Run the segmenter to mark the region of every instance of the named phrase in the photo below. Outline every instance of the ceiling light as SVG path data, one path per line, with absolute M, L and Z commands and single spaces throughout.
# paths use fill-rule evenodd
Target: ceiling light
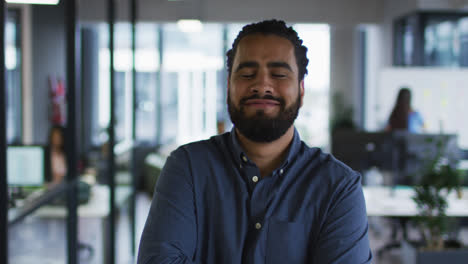
M 200 20 L 192 19 L 182 19 L 178 21 L 177 24 L 179 28 L 182 32 L 201 32 L 203 28 L 203 26 Z
M 6 0 L 7 3 L 11 3 L 26 4 L 33 4 L 50 5 L 57 5 L 59 2 L 59 0 Z

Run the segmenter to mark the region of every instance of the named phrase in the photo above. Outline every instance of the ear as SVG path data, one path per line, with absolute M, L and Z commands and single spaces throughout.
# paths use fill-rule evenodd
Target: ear
M 305 91 L 304 86 L 304 80 L 301 80 L 299 84 L 300 92 L 301 102 L 300 106 L 302 107 L 303 103 L 303 99 Z

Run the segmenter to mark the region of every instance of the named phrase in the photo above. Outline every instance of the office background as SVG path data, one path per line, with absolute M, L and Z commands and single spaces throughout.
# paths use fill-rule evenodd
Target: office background
M 217 124 L 222 123 L 228 130 L 230 125 L 225 106 L 225 53 L 242 24 L 269 18 L 283 19 L 296 27 L 307 43 L 312 61 L 306 81 L 306 106 L 302 110 L 297 126 L 309 145 L 330 149 L 330 120 L 333 115 L 333 95 L 340 94 L 344 100 L 343 105 L 353 108 L 353 121 L 359 128 L 370 131 L 377 131 L 383 128 L 397 90 L 403 84 L 415 89 L 415 106 L 427 118 L 430 132 L 439 133 L 441 127 L 448 133 L 458 133 L 460 146 L 468 148 L 468 126 L 456 119 L 455 114 L 464 108 L 462 98 L 467 98 L 462 89 L 466 82 L 467 33 L 466 18 L 461 17 L 446 23 L 435 23 L 433 37 L 436 43 L 446 40 L 448 47 L 440 47 L 442 59 L 428 63 L 409 59 L 398 61 L 395 54 L 398 39 L 395 35 L 394 24 L 397 19 L 421 11 L 437 13 L 458 13 L 468 10 L 468 1 L 397 0 L 309 1 L 296 0 L 286 3 L 277 0 L 235 1 L 196 0 L 178 1 L 137 0 L 133 18 L 131 1 L 80 0 L 71 8 L 63 1 L 54 6 L 7 4 L 5 36 L 6 97 L 5 117 L 6 144 L 35 145 L 46 145 L 51 124 L 51 90 L 62 84 L 70 90 L 70 63 L 77 65 L 74 98 L 78 104 L 75 111 L 65 114 L 75 120 L 75 146 L 76 160 L 92 167 L 94 171 L 81 171 L 79 175 L 94 174 L 97 182 L 111 187 L 126 186 L 133 190 L 150 189 L 138 169 L 148 152 L 167 152 L 176 146 L 191 141 L 209 137 L 217 132 Z M 76 15 L 76 49 L 70 51 L 70 25 L 65 23 L 71 11 Z M 127 205 L 115 209 L 123 209 L 110 214 L 111 223 L 119 212 L 128 210 L 124 216 L 134 229 L 132 206 Z M 199 19 L 201 23 L 188 28 L 177 24 L 182 19 Z M 135 34 L 132 38 L 132 19 L 135 19 Z M 75 54 L 76 61 L 70 62 L 70 54 Z M 67 252 L 63 249 L 62 260 L 67 259 Z M 129 200 L 133 199 L 135 193 L 130 190 Z M 115 243 L 116 238 L 111 235 L 110 244 Z M 110 155 L 104 155 L 109 148 L 113 150 Z M 69 103 L 61 106 L 68 109 Z M 65 239 L 68 235 L 58 235 Z M 428 81 L 427 76 L 435 78 Z

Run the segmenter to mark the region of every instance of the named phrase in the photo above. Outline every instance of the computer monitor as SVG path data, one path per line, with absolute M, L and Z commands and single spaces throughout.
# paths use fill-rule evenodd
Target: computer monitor
M 410 182 L 419 182 L 421 174 L 428 164 L 434 161 L 439 151 L 441 156 L 445 161 L 447 163 L 455 167 L 461 158 L 461 153 L 458 146 L 457 139 L 457 135 L 453 134 L 417 134 L 405 132 L 395 133 L 395 137 L 400 143 L 402 147 L 400 157 L 403 162 L 402 163 L 400 176 L 407 179 Z
M 339 131 L 332 134 L 332 154 L 338 159 L 349 166 L 353 169 L 362 173 L 372 167 L 377 167 L 382 170 L 394 171 L 397 165 L 397 156 L 394 139 L 392 133 L 386 132 L 375 132 L 353 131 Z
M 381 170 L 392 172 L 392 184 L 397 184 L 412 185 L 419 182 L 419 178 L 422 171 L 432 159 L 434 159 L 438 149 L 438 145 L 441 141 L 445 142 L 441 151 L 449 164 L 456 164 L 460 158 L 460 154 L 457 142 L 457 135 L 449 134 L 416 134 L 403 131 L 391 132 L 374 132 L 345 131 L 332 134 L 332 154 L 338 159 L 342 161 L 353 169 L 362 173 L 374 166 Z
M 7 146 L 7 181 L 9 186 L 28 187 L 42 186 L 44 184 L 46 175 L 48 170 L 48 160 L 45 146 L 33 145 L 23 145 L 19 146 Z

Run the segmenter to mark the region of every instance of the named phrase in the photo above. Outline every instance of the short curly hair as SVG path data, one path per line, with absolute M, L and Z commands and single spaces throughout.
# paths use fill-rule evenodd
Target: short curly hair
M 266 20 L 256 23 L 249 24 L 243 27 L 232 44 L 232 48 L 226 53 L 227 59 L 227 68 L 229 76 L 231 75 L 234 58 L 236 54 L 238 44 L 244 37 L 253 34 L 276 35 L 287 39 L 293 44 L 296 61 L 298 68 L 299 72 L 298 74 L 299 80 L 303 80 L 305 75 L 307 72 L 307 66 L 309 61 L 306 55 L 307 51 L 307 47 L 304 47 L 302 39 L 300 39 L 296 31 L 292 27 L 288 27 L 284 21 L 280 20 L 273 19 L 271 20 Z

